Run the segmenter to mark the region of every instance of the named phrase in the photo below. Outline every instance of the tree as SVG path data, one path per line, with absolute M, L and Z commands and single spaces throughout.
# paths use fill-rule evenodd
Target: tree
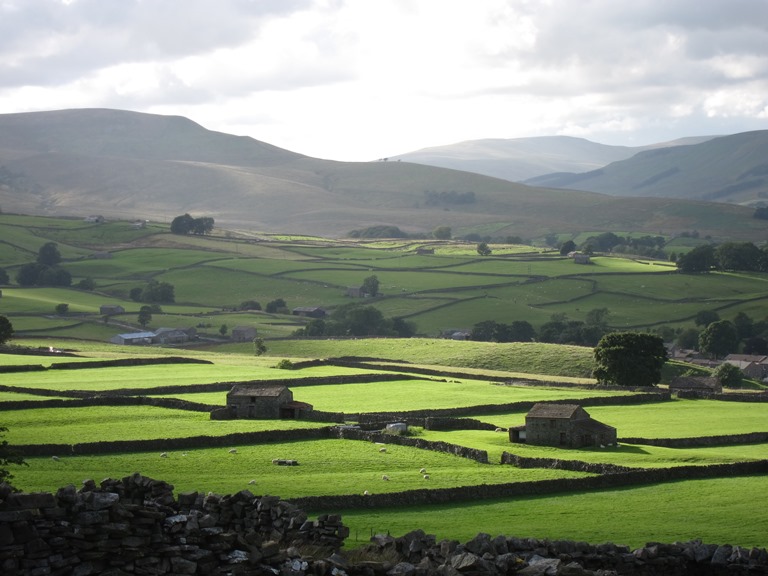
M 732 322 L 725 320 L 722 320 L 709 324 L 701 333 L 699 337 L 699 350 L 715 358 L 720 358 L 737 351 L 739 343 L 738 333 L 735 326 Z
M 267 303 L 265 310 L 268 313 L 276 313 L 287 308 L 287 305 L 284 299 L 278 298 Z
M 176 217 L 172 221 L 170 227 L 170 231 L 175 234 L 179 234 L 184 235 L 189 234 L 193 228 L 194 224 L 194 218 L 187 213 Z
M 486 242 L 482 242 L 478 244 L 476 249 L 478 254 L 481 256 L 488 256 L 492 253 L 492 249 L 490 248 Z
M 268 350 L 262 338 L 257 337 L 253 339 L 254 351 L 255 355 L 259 356 L 264 354 Z
M 129 296 L 131 300 L 135 302 L 139 302 L 142 300 L 143 288 L 139 287 L 133 287 L 129 292 Z
M 752 318 L 748 316 L 745 312 L 741 311 L 736 314 L 733 320 L 733 323 L 736 328 L 738 336 L 740 340 L 745 340 L 749 338 L 753 335 L 754 325 Z
M 713 374 L 719 381 L 722 386 L 732 388 L 737 388 L 741 386 L 743 381 L 744 375 L 742 371 L 737 366 L 724 362 L 714 370 Z
M 567 240 L 561 244 L 559 252 L 561 255 L 566 256 L 571 252 L 575 251 L 576 245 L 573 240 Z
M 758 271 L 761 267 L 763 258 L 763 252 L 751 242 L 727 242 L 717 247 L 714 252 L 716 262 L 718 267 L 722 270 Z
M 379 281 L 376 275 L 372 275 L 364 279 L 363 283 L 361 287 L 362 291 L 369 296 L 374 297 L 379 294 Z
M 238 308 L 245 311 L 252 310 L 258 311 L 263 310 L 259 302 L 254 300 L 248 300 L 242 302 Z
M 594 350 L 594 356 L 596 365 L 593 374 L 601 384 L 610 384 L 622 386 L 637 387 L 652 386 L 661 381 L 661 370 L 667 359 L 667 353 L 661 337 L 651 334 L 628 332 L 620 333 L 609 333 L 602 337 Z
M 604 307 L 602 308 L 596 308 L 591 310 L 587 312 L 585 319 L 585 323 L 589 326 L 596 326 L 605 329 L 607 326 L 607 320 L 610 313 L 608 309 Z
M 141 307 L 139 312 L 137 321 L 142 327 L 146 327 L 150 323 L 152 319 L 152 309 L 150 306 L 146 305 Z
M 228 332 L 228 328 L 227 324 L 222 324 L 219 329 L 219 332 L 222 337 L 226 336 L 227 332 Z
M 696 247 L 687 253 L 678 257 L 676 265 L 681 272 L 688 273 L 693 273 L 708 272 L 715 266 L 716 262 L 713 245 L 706 244 Z
M 675 342 L 678 348 L 690 350 L 697 349 L 699 338 L 699 331 L 694 328 L 688 328 L 681 331 L 677 336 Z
M 7 441 L 3 439 L 0 443 L 0 484 L 6 484 L 11 487 L 12 490 L 17 491 L 10 483 L 14 476 L 6 467 L 10 464 L 19 465 L 27 465 L 20 453 L 10 447 Z M 5 427 L 0 427 L 0 437 L 9 430 Z
M 451 227 L 447 226 L 439 226 L 432 231 L 432 236 L 436 239 L 447 240 L 452 238 L 452 232 Z
M 55 266 L 61 262 L 62 258 L 55 242 L 48 242 L 39 249 L 36 263 L 47 266 Z
M 705 327 L 715 322 L 720 320 L 719 314 L 713 310 L 701 310 L 695 315 L 694 321 L 697 326 L 703 326 Z
M 66 315 L 68 313 L 69 309 L 69 305 L 65 303 L 61 303 L 56 305 L 55 310 L 57 314 L 57 315 L 62 316 Z
M 14 334 L 14 330 L 12 324 L 8 318 L 4 315 L 0 315 L 0 345 L 3 345 L 7 342 L 12 338 Z
M 763 356 L 768 355 L 768 340 L 762 337 L 754 336 L 747 339 L 744 343 L 743 351 L 745 354 L 756 355 L 761 355 Z
M 156 280 L 150 280 L 141 292 L 141 301 L 149 303 L 173 303 L 175 300 L 174 287 L 172 284 L 165 282 L 160 282 Z
M 94 280 L 89 277 L 80 280 L 76 286 L 78 288 L 83 290 L 92 291 L 96 288 L 96 284 Z

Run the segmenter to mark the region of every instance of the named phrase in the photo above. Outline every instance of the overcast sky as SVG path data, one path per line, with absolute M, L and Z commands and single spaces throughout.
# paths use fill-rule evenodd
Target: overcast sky
M 210 129 L 251 137 L 300 153 L 327 159 L 364 161 L 466 140 L 564 134 L 610 144 L 639 145 L 682 137 L 768 129 L 768 0 L 0 0 L 0 113 L 73 108 L 102 107 L 185 116 Z

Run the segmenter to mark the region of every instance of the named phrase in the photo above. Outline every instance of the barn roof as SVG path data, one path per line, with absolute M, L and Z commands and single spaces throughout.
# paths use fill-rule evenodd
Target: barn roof
M 228 394 L 228 396 L 246 396 L 269 397 L 278 397 L 288 389 L 286 386 L 279 386 L 237 385 L 232 388 Z
M 574 404 L 544 403 L 536 403 L 528 413 L 526 417 L 555 419 L 559 418 L 568 419 L 573 418 L 576 413 L 582 408 L 578 405 Z

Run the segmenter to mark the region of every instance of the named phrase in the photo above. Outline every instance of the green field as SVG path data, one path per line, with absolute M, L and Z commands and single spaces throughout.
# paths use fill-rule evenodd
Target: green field
M 678 275 L 669 263 L 598 255 L 591 265 L 578 265 L 554 252 L 522 246 L 494 246 L 493 256 L 480 258 L 473 243 L 387 240 L 359 242 L 237 232 L 205 237 L 173 236 L 161 224 L 134 231 L 123 222 L 89 226 L 80 221 L 0 215 L 0 263 L 13 282 L 2 287 L 0 310 L 15 325 L 14 345 L 70 350 L 80 357 L 0 354 L 0 366 L 175 356 L 209 360 L 211 364 L 162 364 L 2 373 L 0 397 L 0 425 L 9 428 L 3 436 L 12 446 L 148 440 L 168 443 L 169 448 L 149 451 L 138 448 L 86 456 L 65 452 L 27 458 L 29 467 L 12 467 L 15 484 L 26 490 L 52 490 L 90 478 L 121 477 L 137 472 L 169 482 L 179 491 L 200 490 L 227 493 L 244 490 L 290 498 L 480 486 L 586 476 L 550 467 L 525 469 L 499 464 L 503 451 L 523 456 L 653 468 L 768 460 L 768 444 L 724 441 L 718 446 L 677 449 L 625 442 L 615 447 L 573 450 L 510 443 L 507 428 L 523 424 L 526 409 L 498 411 L 499 404 L 625 395 L 594 386 L 592 348 L 531 342 L 502 344 L 438 338 L 443 329 L 470 329 L 476 322 L 528 320 L 537 330 L 555 314 L 582 321 L 593 308 L 609 308 L 608 327 L 642 329 L 693 327 L 696 313 L 707 308 L 730 320 L 741 310 L 760 320 L 768 316 L 768 273 Z M 753 510 L 768 487 L 762 476 L 672 482 L 629 488 L 427 506 L 340 511 L 352 532 L 348 546 L 363 544 L 374 530 L 399 534 L 418 528 L 441 537 L 467 541 L 479 532 L 632 544 L 700 538 L 710 542 L 765 547 L 768 522 Z M 211 447 L 203 442 L 183 451 L 171 448 L 175 440 L 248 432 L 323 429 L 328 423 L 287 420 L 211 420 L 207 412 L 149 406 L 41 407 L 44 399 L 121 393 L 224 406 L 230 382 L 276 380 L 291 381 L 312 377 L 319 380 L 290 387 L 296 400 L 312 404 L 319 411 L 344 413 L 353 425 L 358 414 L 460 409 L 462 417 L 482 421 L 489 429 L 432 430 L 412 425 L 412 438 L 487 451 L 488 464 L 420 448 L 327 438 Z M 768 431 L 768 403 L 678 400 L 586 408 L 593 417 L 617 428 L 619 438 L 689 438 Z M 308 321 L 289 312 L 299 306 L 321 306 L 329 311 L 351 302 L 376 306 L 387 317 L 403 317 L 417 325 L 418 338 L 353 338 L 293 339 L 290 335 Z M 152 279 L 173 284 L 176 299 L 154 314 L 148 329 L 196 327 L 199 337 L 189 348 L 116 346 L 107 342 L 116 334 L 141 330 L 136 314 L 143 303 L 131 301 L 128 292 Z M 72 288 L 23 288 L 14 283 L 16 271 L 47 241 L 56 241 L 74 280 L 94 278 L 95 291 Z M 277 368 L 279 361 L 363 357 L 376 366 L 340 367 L 333 364 L 293 370 Z M 268 351 L 256 357 L 253 342 L 233 342 L 229 335 L 237 325 L 255 326 Z M 380 281 L 381 296 L 356 300 L 344 293 L 374 273 Z M 241 302 L 256 299 L 262 306 L 279 297 L 286 301 L 288 312 L 238 311 Z M 339 383 L 322 379 L 398 372 L 396 381 L 375 376 L 373 382 Z M 688 369 L 685 365 L 667 363 L 662 384 Z M 102 318 L 101 305 L 122 305 L 127 312 Z M 297 467 L 274 466 L 273 458 L 297 459 Z M 416 255 L 417 246 L 435 247 L 435 255 Z M 8 403 L 20 400 L 40 405 L 20 409 Z M 225 382 L 224 390 L 212 392 L 203 385 Z M 55 305 L 69 304 L 68 314 L 55 315 Z M 112 258 L 92 258 L 93 253 L 107 251 Z

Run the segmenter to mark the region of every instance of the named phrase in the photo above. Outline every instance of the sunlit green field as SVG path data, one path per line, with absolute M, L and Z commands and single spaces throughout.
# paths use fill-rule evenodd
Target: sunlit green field
M 347 440 L 310 440 L 304 441 L 236 447 L 236 453 L 230 453 L 228 447 L 166 452 L 168 458 L 160 457 L 160 452 L 71 457 L 62 457 L 57 461 L 47 458 L 30 458 L 30 467 L 15 469 L 17 483 L 29 490 L 46 490 L 71 483 L 79 486 L 83 479 L 121 478 L 139 470 L 144 475 L 169 481 L 179 491 L 201 490 L 227 494 L 248 488 L 256 493 L 278 495 L 284 498 L 330 494 L 334 495 L 393 492 L 427 488 L 443 488 L 480 484 L 491 484 L 557 478 L 586 476 L 585 474 L 546 470 L 525 470 L 507 466 L 484 464 L 456 456 L 408 447 L 388 445 L 384 453 L 376 443 Z M 276 466 L 271 460 L 280 458 L 298 460 L 299 466 Z M 425 480 L 420 472 L 423 467 L 429 472 L 429 479 Z
M 489 501 L 464 502 L 459 505 L 422 506 L 382 510 L 341 510 L 343 521 L 350 529 L 349 547 L 366 544 L 372 533 L 404 534 L 418 527 L 440 539 L 454 539 L 460 542 L 467 542 L 481 532 L 511 536 L 574 540 L 594 543 L 612 542 L 639 548 L 649 542 L 681 542 L 698 539 L 708 543 L 737 543 L 746 547 L 765 547 L 768 530 L 768 516 L 755 512 L 755 502 L 761 502 L 768 487 L 768 479 L 761 476 L 753 476 L 667 483 L 640 487 Z

